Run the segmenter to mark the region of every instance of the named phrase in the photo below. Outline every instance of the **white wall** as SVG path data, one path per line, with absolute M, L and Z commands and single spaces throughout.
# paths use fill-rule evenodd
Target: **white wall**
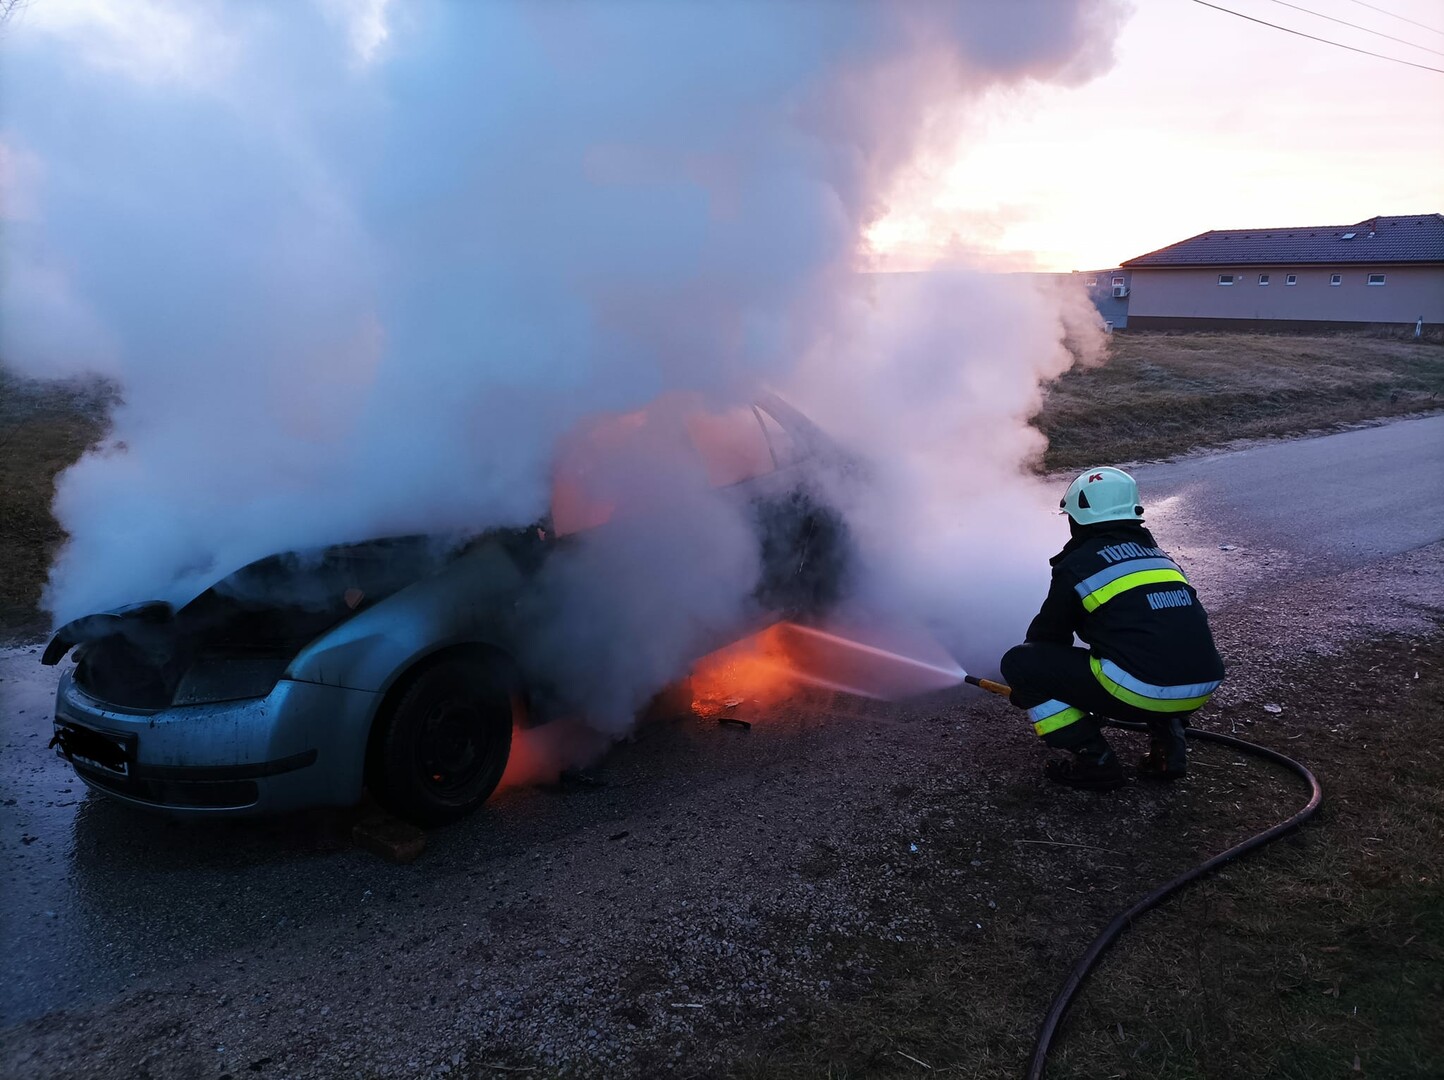
M 1427 324 L 1444 323 L 1444 265 L 1414 266 L 1354 266 L 1262 267 L 1220 267 L 1177 269 L 1133 269 L 1128 313 L 1131 319 L 1151 316 L 1193 318 L 1266 319 L 1380 323 L 1412 323 L 1422 315 Z M 1387 282 L 1382 286 L 1366 285 L 1368 274 L 1383 273 Z M 1222 287 L 1217 282 L 1220 274 L 1233 273 L 1236 284 Z M 1340 286 L 1330 286 L 1330 275 L 1338 273 L 1342 280 Z M 1297 284 L 1289 287 L 1285 282 L 1288 274 L 1297 275 Z M 1268 286 L 1258 285 L 1260 273 L 1269 275 Z

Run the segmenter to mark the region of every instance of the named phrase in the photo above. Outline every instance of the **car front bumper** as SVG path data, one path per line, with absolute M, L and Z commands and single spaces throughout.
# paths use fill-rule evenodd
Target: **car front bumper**
M 184 816 L 250 816 L 353 803 L 360 799 L 367 737 L 377 695 L 366 691 L 281 679 L 265 697 L 144 712 L 125 711 L 93 698 L 74 682 L 73 670 L 63 673 L 56 695 L 54 744 L 88 786 L 109 796 L 134 804 Z

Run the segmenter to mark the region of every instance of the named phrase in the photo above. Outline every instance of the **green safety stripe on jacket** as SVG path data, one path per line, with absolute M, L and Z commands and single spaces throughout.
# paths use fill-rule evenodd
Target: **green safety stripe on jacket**
M 1037 721 L 1033 725 L 1036 735 L 1042 736 L 1072 724 L 1082 718 L 1085 714 L 1083 710 L 1073 707 L 1069 707 L 1059 712 Z
M 1120 577 L 1082 598 L 1084 610 L 1090 613 L 1120 593 L 1142 586 L 1170 582 L 1188 584 L 1186 577 L 1177 569 L 1158 569 L 1140 571 Z
M 1165 557 L 1152 557 L 1148 558 L 1132 558 L 1106 567 L 1090 575 L 1077 583 L 1074 587 L 1080 598 L 1088 595 L 1114 580 L 1139 571 L 1164 569 L 1183 570 L 1172 559 Z
M 1120 684 L 1103 671 L 1099 658 L 1090 656 L 1090 668 L 1101 686 L 1111 695 L 1122 702 L 1147 711 L 1167 713 L 1194 711 L 1206 703 L 1212 694 L 1211 690 L 1199 696 L 1183 698 L 1148 697 Z

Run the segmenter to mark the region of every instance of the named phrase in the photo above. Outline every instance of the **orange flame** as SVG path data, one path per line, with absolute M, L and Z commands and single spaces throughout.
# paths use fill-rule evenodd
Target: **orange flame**
M 588 766 L 601 757 L 613 740 L 610 736 L 589 726 L 582 718 L 561 718 L 537 727 L 514 726 L 510 756 L 498 790 L 515 787 L 557 784 L 566 770 Z
M 891 649 L 861 639 L 863 635 L 851 629 L 848 636 L 783 620 L 707 655 L 694 664 L 689 678 L 692 711 L 700 717 L 756 720 L 770 708 L 797 697 L 807 687 L 877 699 L 895 700 L 959 685 L 964 673 L 936 643 L 916 635 L 908 636 L 895 630 L 886 635 Z M 514 728 L 510 758 L 499 788 L 556 783 L 565 769 L 593 762 L 604 753 L 612 737 L 588 726 L 582 718 L 556 720 L 538 728 Z
M 563 768 L 563 763 L 552 740 L 545 732 L 545 728 L 533 729 L 514 727 L 510 753 L 503 776 L 498 786 L 498 791 L 514 787 L 556 783 Z
M 952 687 L 961 683 L 964 672 L 933 640 L 913 635 L 910 640 L 894 629 L 887 634 L 907 650 L 899 651 L 860 639 L 790 622 L 781 622 L 707 656 L 695 666 L 692 677 L 694 709 L 699 715 L 712 716 L 753 703 L 765 707 L 795 694 L 804 685 L 876 699 L 897 700 Z
M 691 674 L 692 708 L 697 715 L 712 718 L 749 706 L 768 707 L 794 694 L 800 685 L 786 646 L 784 624 L 779 623 L 707 655 L 695 663 Z

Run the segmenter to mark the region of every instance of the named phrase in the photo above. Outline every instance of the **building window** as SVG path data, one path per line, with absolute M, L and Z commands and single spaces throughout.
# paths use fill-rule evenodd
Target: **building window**
M 1367 278 L 1367 284 L 1370 286 L 1383 286 L 1386 282 L 1386 275 L 1382 274 L 1369 274 Z
M 1112 277 L 1112 285 L 1116 287 L 1125 285 L 1125 279 L 1122 275 Z
M 1268 286 L 1270 282 L 1270 274 L 1260 274 L 1258 277 L 1258 286 Z
M 1340 286 L 1342 283 L 1342 276 L 1339 274 L 1332 274 L 1329 282 L 1330 286 Z
M 1286 286 L 1295 286 L 1297 283 L 1297 275 L 1293 274 L 1290 274 L 1286 276 L 1285 282 Z
M 1231 286 L 1235 284 L 1235 275 L 1229 274 L 1220 274 L 1218 277 L 1217 282 L 1219 286 Z

